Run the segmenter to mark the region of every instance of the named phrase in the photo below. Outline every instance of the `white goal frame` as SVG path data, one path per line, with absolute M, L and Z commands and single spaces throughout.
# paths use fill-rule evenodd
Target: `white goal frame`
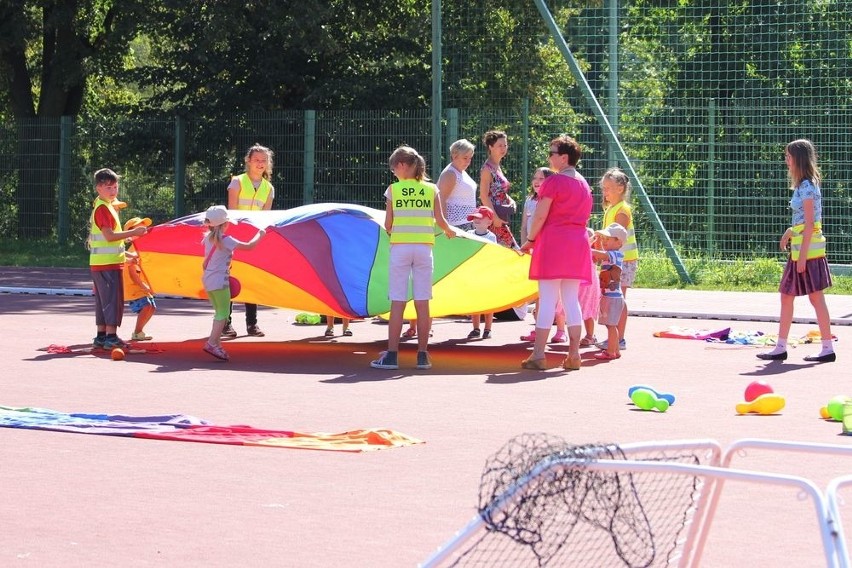
M 629 473 L 651 472 L 696 476 L 704 482 L 696 501 L 695 512 L 689 520 L 686 536 L 679 546 L 678 567 L 699 566 L 725 481 L 729 481 L 786 486 L 798 489 L 813 505 L 826 563 L 829 568 L 850 568 L 849 555 L 842 528 L 838 494 L 841 488 L 852 485 L 852 475 L 834 478 L 824 492 L 812 481 L 801 476 L 731 468 L 730 463 L 736 455 L 744 455 L 748 449 L 825 454 L 852 457 L 852 446 L 753 439 L 743 439 L 735 442 L 723 451 L 721 445 L 713 440 L 688 440 L 626 444 L 620 447 L 626 459 L 579 460 L 567 458 L 544 460 L 504 493 L 499 500 L 489 506 L 492 511 L 499 511 L 508 506 L 516 495 L 533 480 L 567 469 Z M 488 529 L 482 515 L 477 514 L 472 520 L 421 564 L 421 568 L 437 568 L 454 559 L 465 550 L 465 544 Z M 644 461 L 629 458 L 654 452 L 673 452 L 678 451 L 704 452 L 704 458 L 700 465 L 661 461 Z

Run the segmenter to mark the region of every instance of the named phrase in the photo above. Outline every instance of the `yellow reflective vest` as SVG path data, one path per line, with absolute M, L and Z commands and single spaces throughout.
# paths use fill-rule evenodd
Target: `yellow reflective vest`
M 813 231 L 807 253 L 807 260 L 819 258 L 826 256 L 826 240 L 824 235 L 821 230 L 821 221 L 815 221 Z M 791 259 L 796 262 L 799 258 L 804 235 L 804 223 L 791 227 L 792 234 L 791 239 Z
M 263 177 L 256 191 L 248 173 L 233 177 L 240 181 L 240 189 L 237 207 L 238 210 L 262 210 L 269 196 L 271 189 L 270 183 Z
M 623 208 L 631 220 L 626 228 L 628 237 L 626 243 L 624 243 L 620 250 L 624 255 L 624 261 L 633 261 L 638 260 L 638 246 L 635 235 L 633 217 L 631 207 L 624 201 L 610 206 L 605 210 L 603 224 L 604 228 L 616 222 L 616 217 Z
M 390 244 L 426 244 L 433 245 L 435 240 L 435 224 L 434 210 L 437 187 L 432 184 L 413 180 L 402 180 L 391 185 L 390 197 L 393 209 L 393 223 L 390 236 Z
M 98 197 L 94 202 L 94 206 L 90 218 L 90 232 L 88 242 L 88 247 L 90 251 L 90 266 L 119 265 L 125 263 L 125 248 L 123 239 L 119 239 L 114 241 L 107 241 L 105 236 L 95 222 L 95 211 L 102 205 L 107 207 L 113 218 L 113 231 L 117 233 L 122 231 L 120 220 L 118 214 L 111 204 Z

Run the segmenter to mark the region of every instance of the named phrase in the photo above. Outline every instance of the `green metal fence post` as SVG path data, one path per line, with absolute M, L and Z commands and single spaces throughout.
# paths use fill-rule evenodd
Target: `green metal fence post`
M 63 115 L 60 119 L 60 139 L 58 207 L 58 241 L 61 246 L 67 244 L 70 233 L 70 207 L 69 203 L 71 178 L 71 139 L 73 128 L 73 117 Z
M 310 204 L 314 202 L 314 191 L 315 155 L 316 133 L 316 110 L 306 110 L 304 116 L 304 145 L 303 178 L 302 205 Z
M 716 114 L 715 99 L 711 98 L 708 105 L 708 154 L 707 161 L 708 165 L 707 202 L 707 245 L 708 251 L 712 254 L 715 250 L 715 145 L 715 130 Z
M 441 152 L 441 128 L 442 106 L 442 46 L 441 27 L 442 23 L 441 8 L 441 0 L 432 0 L 432 58 L 431 62 L 432 72 L 432 129 L 431 140 L 432 152 L 431 161 L 432 179 L 437 180 L 442 170 L 443 162 Z
M 175 136 L 174 159 L 175 176 L 174 183 L 174 208 L 175 217 L 183 217 L 186 213 L 185 201 L 186 179 L 185 136 L 186 126 L 184 117 L 177 115 L 175 119 Z
M 529 117 L 530 111 L 530 102 L 529 98 L 524 98 L 522 102 L 522 134 L 523 138 L 522 153 L 522 179 L 524 182 L 521 186 L 522 190 L 519 196 L 522 201 L 525 197 L 526 187 L 526 180 L 530 180 L 529 171 L 529 153 L 530 155 L 529 143 L 530 135 L 529 137 L 530 123 Z
M 619 116 L 618 83 L 619 72 L 618 65 L 618 53 L 619 49 L 618 42 L 618 0 L 608 0 L 609 8 L 609 62 L 608 85 L 608 117 L 614 131 L 617 135 L 619 128 Z M 607 151 L 608 165 L 611 167 L 617 165 L 616 151 L 611 143 L 607 145 Z
M 543 0 L 535 0 L 536 5 L 561 53 L 568 63 L 571 72 L 608 139 L 611 144 L 616 147 L 618 155 L 625 164 L 625 168 L 636 188 L 645 213 L 654 226 L 658 237 L 661 241 L 682 282 L 691 284 L 691 279 L 655 209 L 611 125 L 590 87 L 577 61 L 574 57 L 550 12 Z
M 459 139 L 459 131 L 460 127 L 459 116 L 459 109 L 455 108 L 451 108 L 446 110 L 447 114 L 446 135 L 444 148 L 448 148 L 454 142 Z

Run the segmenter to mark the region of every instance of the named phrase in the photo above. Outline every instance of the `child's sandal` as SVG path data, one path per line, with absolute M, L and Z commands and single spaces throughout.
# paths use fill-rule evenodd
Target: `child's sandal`
M 587 335 L 581 339 L 580 342 L 580 346 L 591 346 L 596 344 L 597 342 L 596 336 L 592 335 Z

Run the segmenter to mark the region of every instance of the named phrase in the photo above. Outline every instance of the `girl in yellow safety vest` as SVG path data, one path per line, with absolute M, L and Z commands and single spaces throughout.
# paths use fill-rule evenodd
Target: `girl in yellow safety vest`
M 618 167 L 612 167 L 605 172 L 600 181 L 603 197 L 604 213 L 602 228 L 608 227 L 616 222 L 627 230 L 627 239 L 620 250 L 624 254 L 621 278 L 621 289 L 624 301 L 621 317 L 617 326 L 619 337 L 619 346 L 621 350 L 626 349 L 625 331 L 628 314 L 627 297 L 627 289 L 633 286 L 637 272 L 639 252 L 634 229 L 634 223 L 630 201 L 630 183 L 628 175 Z M 607 340 L 596 344 L 600 349 L 607 350 Z M 588 340 L 588 334 L 584 339 Z
M 786 252 L 789 243 L 790 253 L 779 287 L 781 298 L 781 309 L 777 344 L 772 351 L 756 354 L 759 359 L 784 361 L 787 357 L 787 341 L 792 321 L 795 297 L 807 295 L 816 313 L 821 339 L 821 351 L 816 355 L 803 357 L 806 362 L 834 362 L 836 357 L 833 347 L 830 318 L 823 291 L 831 286 L 832 282 L 825 251 L 826 241 L 821 228 L 822 211 L 821 176 L 817 163 L 816 149 L 810 140 L 800 139 L 788 143 L 785 152 L 785 160 L 793 193 L 790 203 L 792 214 L 791 226 L 785 231 L 780 240 L 780 249 Z
M 273 164 L 273 153 L 268 147 L 256 144 L 249 148 L 244 158 L 246 172 L 238 176 L 233 177 L 227 189 L 228 197 L 228 209 L 249 211 L 270 210 L 272 206 L 275 193 L 274 187 L 271 183 Z M 262 337 L 266 334 L 257 325 L 257 305 L 245 303 L 247 334 L 251 336 Z M 236 337 L 237 333 L 231 325 L 231 314 L 223 331 L 223 337 L 232 338 Z

